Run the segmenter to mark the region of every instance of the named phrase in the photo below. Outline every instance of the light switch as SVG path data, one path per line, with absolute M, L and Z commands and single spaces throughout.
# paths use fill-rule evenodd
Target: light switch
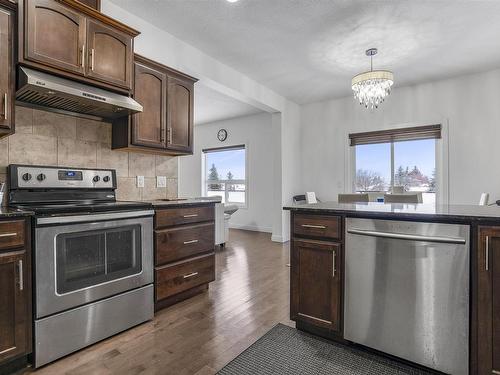
M 137 176 L 137 187 L 140 188 L 144 188 L 145 183 L 144 176 Z
M 159 188 L 165 188 L 167 183 L 167 179 L 166 176 L 156 176 L 156 187 Z

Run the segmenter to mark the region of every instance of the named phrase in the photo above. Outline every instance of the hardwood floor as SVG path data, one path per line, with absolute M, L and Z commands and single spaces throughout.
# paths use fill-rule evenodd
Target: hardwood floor
M 225 248 L 216 252 L 216 281 L 210 284 L 209 291 L 157 313 L 153 321 L 143 324 L 30 373 L 37 375 L 69 374 L 74 375 L 90 374 L 95 375 L 121 374 L 125 375 L 146 374 L 212 374 L 216 372 L 279 322 L 294 326 L 289 319 L 289 269 L 286 265 L 289 260 L 288 244 L 272 243 L 268 234 L 231 229 L 230 240 Z

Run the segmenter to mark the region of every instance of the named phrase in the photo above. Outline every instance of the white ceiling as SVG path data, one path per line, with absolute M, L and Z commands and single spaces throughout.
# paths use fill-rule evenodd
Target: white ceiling
M 204 124 L 227 119 L 261 113 L 261 110 L 220 93 L 203 85 L 204 84 L 198 82 L 195 87 L 194 114 L 194 121 L 196 125 Z
M 350 94 L 350 80 L 352 76 L 368 68 L 370 63 L 363 51 L 373 46 L 380 50 L 374 61 L 374 67 L 394 70 L 396 85 L 405 85 L 500 67 L 500 1 L 456 0 L 241 0 L 233 4 L 223 0 L 112 0 L 117 4 L 221 61 L 299 103 L 306 103 Z

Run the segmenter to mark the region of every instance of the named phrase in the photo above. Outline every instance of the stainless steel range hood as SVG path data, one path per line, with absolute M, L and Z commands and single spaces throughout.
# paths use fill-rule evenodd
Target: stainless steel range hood
M 16 94 L 16 100 L 19 105 L 42 108 L 42 109 L 74 115 L 86 117 L 105 119 L 114 119 L 138 112 L 142 112 L 143 107 L 132 98 L 77 82 L 37 71 L 24 67 L 20 67 L 18 78 L 19 87 Z

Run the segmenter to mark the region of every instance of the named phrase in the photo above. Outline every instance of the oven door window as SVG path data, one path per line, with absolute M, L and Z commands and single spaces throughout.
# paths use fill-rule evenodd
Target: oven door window
M 68 233 L 58 235 L 56 241 L 56 252 L 57 294 L 63 294 L 108 282 L 139 273 L 142 269 L 141 258 L 141 225 L 130 226 L 92 231 Z

